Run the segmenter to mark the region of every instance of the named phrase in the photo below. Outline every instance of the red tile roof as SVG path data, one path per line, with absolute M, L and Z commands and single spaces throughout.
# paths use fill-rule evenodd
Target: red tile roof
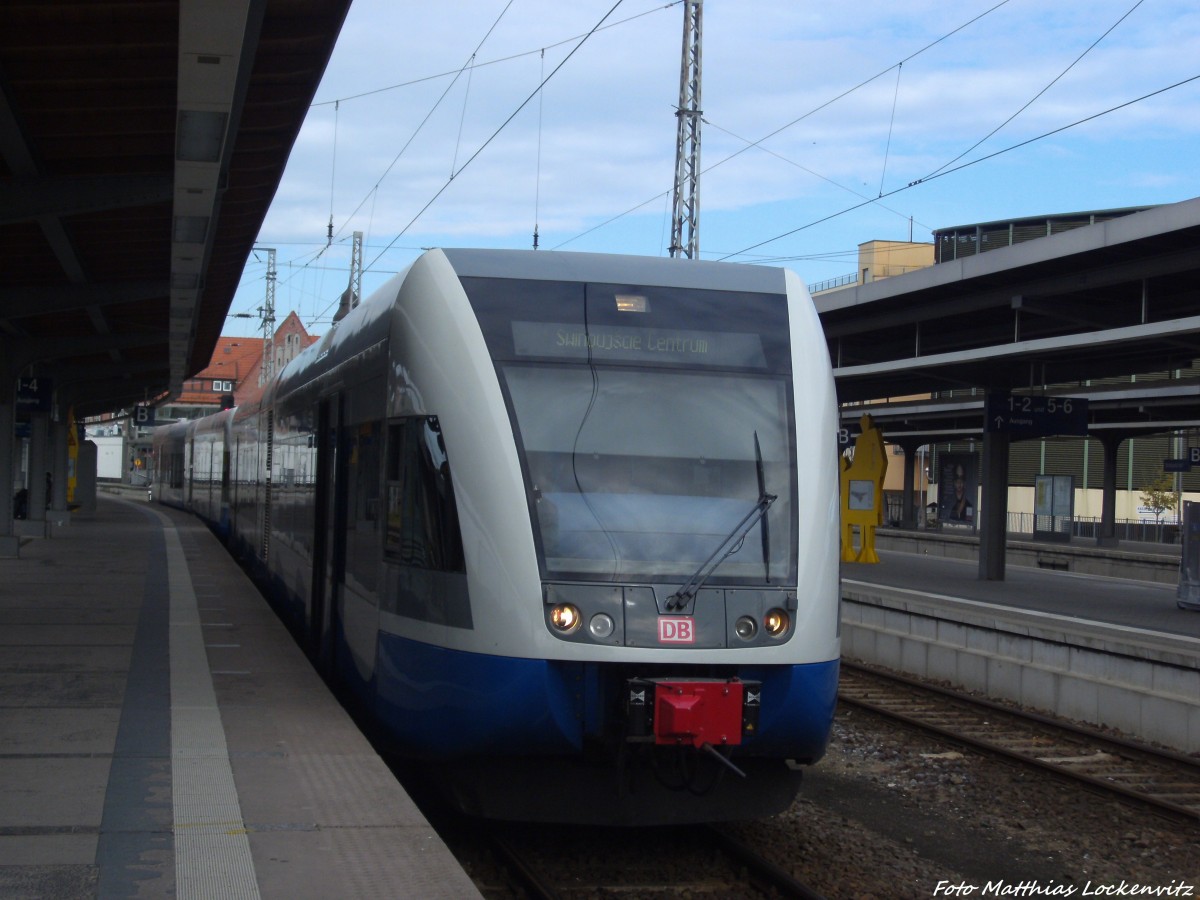
M 238 403 L 253 401 L 262 393 L 258 383 L 264 348 L 263 339 L 255 337 L 220 337 L 208 366 L 184 382 L 182 394 L 170 402 L 181 405 L 220 405 L 221 395 L 230 392 L 223 389 L 214 389 L 213 382 L 232 382 L 232 390 Z M 277 348 L 282 348 L 288 335 L 300 335 L 299 350 L 304 349 L 319 340 L 319 336 L 309 335 L 295 312 L 290 312 L 276 330 L 274 343 Z

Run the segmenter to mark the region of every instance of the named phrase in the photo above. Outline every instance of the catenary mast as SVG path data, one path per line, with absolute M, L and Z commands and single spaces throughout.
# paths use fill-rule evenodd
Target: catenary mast
M 670 252 L 672 258 L 680 255 L 695 259 L 699 254 L 699 171 L 702 110 L 701 93 L 702 0 L 685 0 L 679 100 L 677 115 L 676 169 L 673 191 L 672 232 Z
M 363 264 L 363 232 L 357 231 L 353 233 L 348 287 L 340 297 L 339 307 L 333 317 L 333 323 L 338 322 L 353 309 L 357 307 L 360 301 Z
M 259 372 L 259 386 L 267 383 L 273 376 L 274 360 L 275 291 L 276 287 L 276 249 L 267 249 L 268 258 L 266 278 L 266 294 L 261 319 L 264 345 L 261 365 Z

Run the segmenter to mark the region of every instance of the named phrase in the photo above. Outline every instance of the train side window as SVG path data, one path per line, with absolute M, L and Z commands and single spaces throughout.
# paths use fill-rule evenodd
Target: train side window
M 411 417 L 389 423 L 387 453 L 387 524 L 385 536 L 385 555 L 391 561 L 420 568 L 450 572 L 465 572 L 465 564 L 448 457 L 437 417 Z

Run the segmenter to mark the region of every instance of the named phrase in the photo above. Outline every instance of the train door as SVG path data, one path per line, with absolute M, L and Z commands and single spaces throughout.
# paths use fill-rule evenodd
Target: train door
M 260 441 L 264 441 L 263 452 L 263 468 L 261 477 L 262 493 L 258 519 L 259 553 L 262 563 L 269 567 L 273 474 L 274 438 L 274 410 L 267 410 L 264 417 L 260 412 Z
M 241 535 L 238 517 L 240 496 L 239 491 L 242 475 L 242 458 L 241 449 L 242 437 L 240 431 L 231 433 L 230 449 L 230 459 L 228 468 L 229 476 L 229 502 L 230 540 L 231 546 L 236 547 Z
M 227 541 L 232 524 L 232 459 L 230 442 L 226 431 L 221 443 L 219 518 L 223 535 Z
M 320 671 L 332 675 L 334 671 L 335 643 L 339 627 L 338 617 L 339 589 L 344 576 L 345 558 L 345 462 L 339 453 L 339 440 L 343 414 L 341 393 L 320 400 L 317 411 L 316 516 L 314 539 L 312 603 L 309 626 L 309 651 Z
M 184 470 L 186 474 L 184 486 L 185 493 L 183 499 L 183 504 L 185 508 L 190 510 L 194 509 L 193 502 L 193 496 L 195 476 L 195 439 L 194 432 L 186 435 L 184 443 L 185 453 Z

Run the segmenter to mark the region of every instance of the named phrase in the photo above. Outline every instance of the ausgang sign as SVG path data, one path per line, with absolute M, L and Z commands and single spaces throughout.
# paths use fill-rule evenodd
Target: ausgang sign
M 1086 436 L 1088 423 L 1087 399 L 1080 398 L 1024 395 L 990 394 L 986 397 L 985 416 L 985 432 L 1006 432 L 1018 438 L 1058 435 Z

